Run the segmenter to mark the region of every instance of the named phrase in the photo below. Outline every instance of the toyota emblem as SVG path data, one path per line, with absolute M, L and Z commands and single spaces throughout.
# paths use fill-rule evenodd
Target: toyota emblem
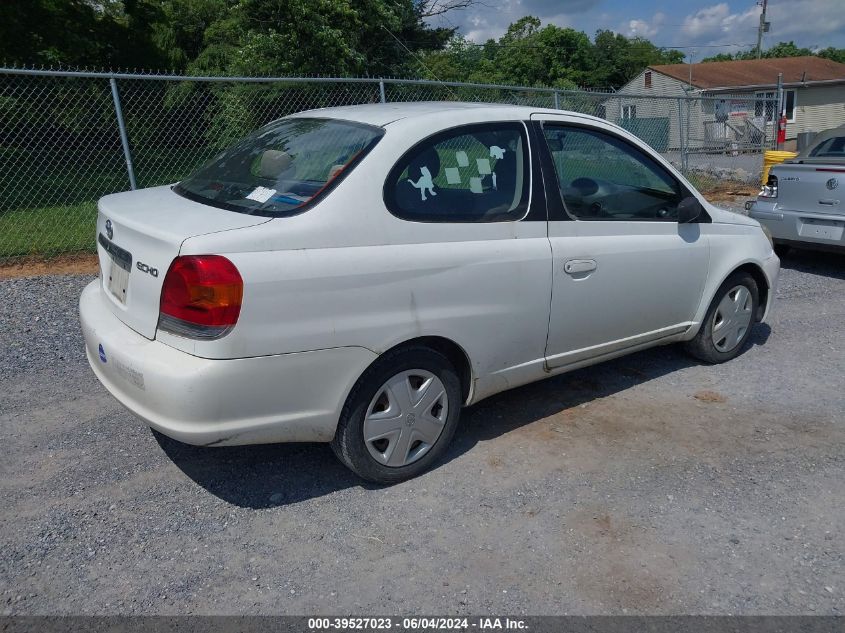
M 105 223 L 105 227 L 106 233 L 108 238 L 111 239 L 113 238 L 113 227 L 111 219 L 107 219 Z
M 837 179 L 835 178 L 831 178 L 826 182 L 826 186 L 829 190 L 833 190 L 837 188 L 839 184 Z

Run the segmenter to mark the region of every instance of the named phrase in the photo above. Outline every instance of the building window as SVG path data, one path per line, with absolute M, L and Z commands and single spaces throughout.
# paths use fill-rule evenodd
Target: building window
M 644 75 L 644 87 L 647 88 L 651 88 L 652 86 L 652 72 L 650 71 L 646 71 Z
M 774 120 L 774 111 L 776 107 L 776 94 L 773 92 L 756 92 L 755 111 L 755 117 L 765 117 L 766 122 Z
M 785 91 L 786 109 L 786 117 L 788 122 L 795 122 L 795 113 L 796 91 L 792 90 L 787 90 L 789 91 Z
M 760 117 L 765 116 L 766 121 L 771 121 L 777 119 L 779 114 L 775 112 L 777 105 L 777 92 L 771 91 L 765 92 L 757 92 L 755 96 L 757 100 L 755 104 L 755 116 Z M 784 90 L 786 117 L 788 122 L 795 122 L 796 90 Z
M 636 118 L 636 105 L 622 105 L 622 119 L 632 119 Z

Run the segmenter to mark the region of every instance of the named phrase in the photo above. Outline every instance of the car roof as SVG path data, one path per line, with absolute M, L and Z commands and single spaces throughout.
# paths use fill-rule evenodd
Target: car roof
M 590 119 L 601 120 L 587 115 L 559 110 L 506 104 L 436 101 L 438 102 L 395 102 L 333 107 L 304 111 L 290 116 L 307 118 L 318 117 L 342 119 L 377 126 L 384 126 L 400 120 L 421 117 L 432 114 L 452 111 L 487 110 L 499 116 L 528 119 L 531 114 L 539 113 L 562 114 L 571 114 Z

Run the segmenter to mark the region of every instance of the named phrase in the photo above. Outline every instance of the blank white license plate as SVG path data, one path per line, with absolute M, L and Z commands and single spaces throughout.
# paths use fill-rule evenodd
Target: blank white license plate
M 804 218 L 798 234 L 804 237 L 831 240 L 837 241 L 842 239 L 845 222 L 823 220 Z
M 126 295 L 130 272 L 121 266 L 112 258 L 110 262 L 110 267 L 107 286 L 110 292 L 122 303 L 126 303 Z

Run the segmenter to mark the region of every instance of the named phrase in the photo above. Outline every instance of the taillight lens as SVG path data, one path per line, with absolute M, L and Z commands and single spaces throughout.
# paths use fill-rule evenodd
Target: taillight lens
M 243 281 L 236 267 L 227 258 L 218 255 L 178 256 L 172 263 L 165 277 L 161 293 L 159 327 L 169 332 L 186 337 L 207 339 L 221 337 L 230 331 L 238 321 L 243 295 Z
M 778 198 L 778 178 L 774 175 L 769 175 L 767 183 L 763 187 L 757 197 L 764 198 Z

